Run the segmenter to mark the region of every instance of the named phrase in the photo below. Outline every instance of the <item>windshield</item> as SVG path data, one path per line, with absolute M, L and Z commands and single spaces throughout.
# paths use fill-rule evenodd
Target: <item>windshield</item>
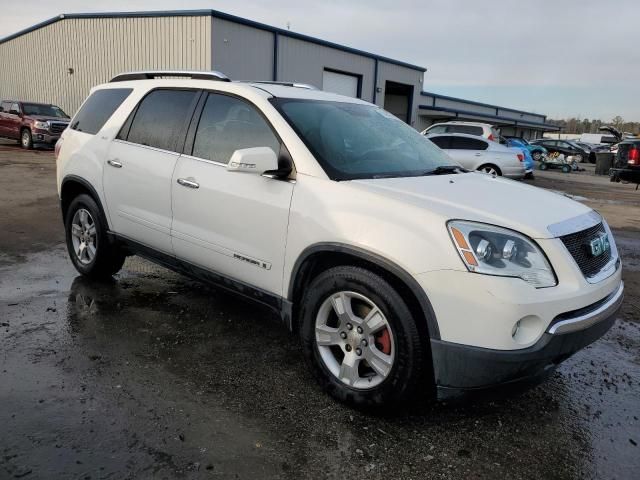
M 67 114 L 58 107 L 53 105 L 33 104 L 24 103 L 23 108 L 24 114 L 28 115 L 39 116 L 43 116 L 63 118 L 69 118 Z
M 430 173 L 439 167 L 455 164 L 445 153 L 415 130 L 391 114 L 375 106 L 349 103 L 293 99 L 270 99 L 305 143 L 330 178 L 337 180 L 342 180 L 416 176 Z

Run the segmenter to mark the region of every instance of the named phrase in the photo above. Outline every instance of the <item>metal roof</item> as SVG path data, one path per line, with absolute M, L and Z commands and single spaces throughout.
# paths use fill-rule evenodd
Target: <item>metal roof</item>
M 237 23 L 284 36 L 363 56 L 388 63 L 416 70 L 422 72 L 426 72 L 426 68 L 414 65 L 365 51 L 330 42 L 310 36 L 294 32 L 211 9 L 203 9 L 199 10 L 140 11 L 132 12 L 77 13 L 62 14 L 0 39 L 0 44 L 4 43 L 31 32 L 65 19 L 125 18 L 141 18 L 187 16 L 208 16 Z
M 479 106 L 486 107 L 518 113 L 522 114 L 540 116 L 546 119 L 546 115 L 533 112 L 529 112 L 516 109 L 508 107 L 504 107 L 472 100 L 468 100 L 450 96 L 434 93 L 425 91 L 421 91 L 421 96 L 426 96 L 448 100 L 456 101 Z

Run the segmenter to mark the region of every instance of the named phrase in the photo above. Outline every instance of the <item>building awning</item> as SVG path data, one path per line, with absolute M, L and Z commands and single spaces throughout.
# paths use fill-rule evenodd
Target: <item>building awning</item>
M 544 131 L 559 131 L 560 127 L 551 124 L 534 122 L 514 119 L 512 118 L 469 111 L 455 109 L 444 107 L 439 107 L 428 105 L 420 105 L 418 114 L 422 116 L 452 119 L 456 118 L 462 120 L 490 122 L 497 126 L 515 126 L 523 128 L 527 128 Z

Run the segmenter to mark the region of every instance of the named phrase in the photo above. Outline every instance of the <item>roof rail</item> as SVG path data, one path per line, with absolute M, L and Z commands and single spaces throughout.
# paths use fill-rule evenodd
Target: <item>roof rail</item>
M 299 83 L 295 82 L 275 81 L 247 81 L 247 83 L 261 84 L 276 85 L 286 86 L 313 90 L 317 90 L 317 87 L 309 84 Z
M 128 72 L 117 75 L 110 80 L 110 82 L 114 82 L 134 80 L 154 79 L 168 77 L 184 77 L 192 79 L 211 80 L 230 82 L 231 81 L 227 76 L 220 72 L 216 71 L 185 71 L 169 70 L 165 71 L 161 70 L 156 70 L 152 71 L 144 71 Z

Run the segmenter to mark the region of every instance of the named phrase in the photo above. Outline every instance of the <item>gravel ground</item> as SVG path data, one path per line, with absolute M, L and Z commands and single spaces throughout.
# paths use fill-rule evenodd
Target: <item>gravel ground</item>
M 613 228 L 623 258 L 626 299 L 617 323 L 603 338 L 565 362 L 548 382 L 520 395 L 451 405 L 427 405 L 375 417 L 336 404 L 317 387 L 304 365 L 298 342 L 267 311 L 133 257 L 112 283 L 92 283 L 78 276 L 67 258 L 55 188 L 55 162 L 50 151 L 25 152 L 10 144 L 0 144 L 0 415 L 0 478 L 40 479 L 97 478 L 369 478 L 400 479 L 449 478 L 637 478 L 640 461 L 640 194 L 628 185 L 611 184 L 586 172 L 566 175 L 559 172 L 537 173 L 533 184 L 565 193 L 602 211 Z

